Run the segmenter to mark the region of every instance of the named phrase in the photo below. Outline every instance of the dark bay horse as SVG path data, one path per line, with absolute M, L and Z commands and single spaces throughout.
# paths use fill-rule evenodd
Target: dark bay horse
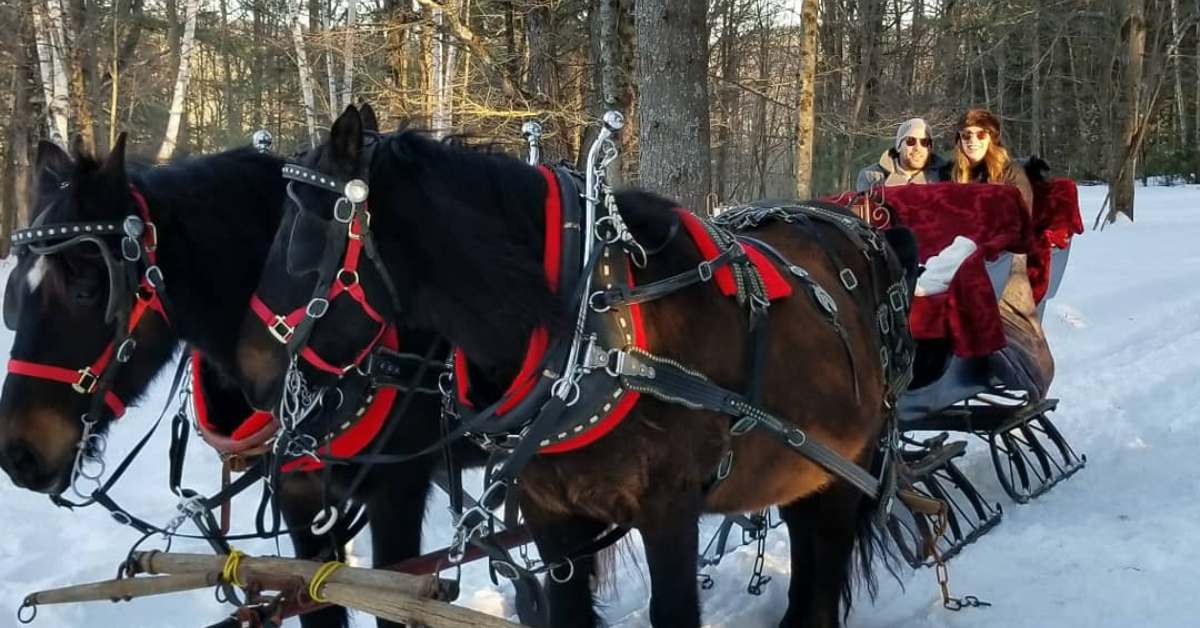
M 38 148 L 36 223 L 48 229 L 67 224 L 66 235 L 24 245 L 4 296 L 5 320 L 16 332 L 11 354 L 15 362 L 50 367 L 51 371 L 10 368 L 0 399 L 0 465 L 18 486 L 58 496 L 74 482 L 85 417 L 92 416 L 95 434 L 107 431 L 124 404 L 137 402 L 183 341 L 204 355 L 209 416 L 218 432 L 231 433 L 250 410 L 235 382 L 235 346 L 242 320 L 278 224 L 285 190 L 280 158 L 244 148 L 155 168 L 126 168 L 124 135 L 103 162 L 81 153 L 73 158 L 56 146 L 45 142 Z M 421 526 L 434 458 L 427 456 L 406 464 L 373 468 L 352 498 L 364 506 L 372 528 L 373 560 L 380 565 L 419 555 Z M 323 488 L 320 473 L 284 474 L 277 496 L 298 557 L 343 559 L 343 526 L 319 535 L 309 528 L 326 497 L 340 500 L 357 467 L 333 468 L 329 485 Z M 129 326 L 129 311 L 146 301 L 146 257 L 128 260 L 121 230 L 54 249 L 75 235 L 72 225 L 89 230 L 107 224 L 122 225 L 132 216 L 154 224 L 153 265 L 162 278 L 160 311 L 152 308 Z M 384 447 L 398 453 L 436 439 L 437 423 L 420 420 Z M 305 628 L 346 626 L 345 609 L 330 607 L 301 617 Z M 437 417 L 437 395 L 415 395 L 408 412 Z M 132 344 L 109 345 L 121 325 L 131 327 Z M 45 377 L 56 368 L 86 380 L 75 384 Z M 405 338 L 418 347 L 435 341 L 432 335 Z M 113 357 L 96 367 L 107 346 L 126 361 Z M 82 452 L 93 459 L 103 454 L 88 445 Z M 129 269 L 134 273 L 132 285 L 119 281 Z M 81 376 L 86 365 L 93 365 L 88 378 Z M 113 403 L 94 402 L 102 395 Z
M 470 361 L 470 382 L 485 404 L 497 399 L 523 367 L 531 337 L 570 338 L 574 324 L 570 297 L 554 291 L 546 256 L 551 175 L 512 158 L 433 140 L 413 131 L 381 136 L 364 135 L 358 113 L 348 109 L 333 126 L 330 140 L 304 157 L 259 289 L 283 309 L 301 308 L 309 301 L 320 265 L 342 221 L 360 238 L 368 228 L 383 265 L 362 264 L 351 280 L 385 304 L 391 291 L 397 303 L 383 315 L 440 332 Z M 612 524 L 637 528 L 643 539 L 652 582 L 651 621 L 655 627 L 701 625 L 697 586 L 698 520 L 702 512 L 739 513 L 779 505 L 791 538 L 792 570 L 785 626 L 837 626 L 848 611 L 858 548 L 860 574 L 870 584 L 872 556 L 880 541 L 874 523 L 879 504 L 759 429 L 733 438 L 730 417 L 642 395 L 622 421 L 585 447 L 559 454 L 544 448 L 520 473 L 521 506 L 543 559 L 555 568 L 547 585 L 552 626 L 593 626 L 596 622 L 590 588 L 597 561 L 586 555 L 567 565 L 559 562 Z M 753 235 L 791 262 L 788 284 L 797 294 L 770 305 L 770 336 L 762 358 L 761 403 L 791 426 L 866 470 L 875 467 L 890 413 L 887 385 L 875 312 L 888 310 L 885 297 L 844 285 L 846 268 L 859 278 L 872 277 L 871 262 L 839 229 L 827 224 L 797 225 L 768 220 Z M 746 309 L 703 280 L 642 305 L 645 348 L 732 390 L 746 389 L 754 350 L 748 337 Z M 638 190 L 613 195 L 630 233 L 650 254 L 645 267 L 631 269 L 637 286 L 696 270 L 704 259 L 682 229 L 672 202 Z M 245 387 L 260 406 L 274 404 L 289 364 L 288 353 L 256 316 L 247 316 L 238 352 Z M 309 342 L 329 352 L 344 344 L 343 355 L 370 341 L 374 327 L 326 312 L 312 323 Z M 713 473 L 730 450 L 733 462 L 727 477 L 712 487 Z M 833 302 L 821 307 L 814 284 Z M 830 320 L 830 311 L 839 312 L 840 334 Z M 362 213 L 345 213 L 356 202 Z M 887 281 L 902 281 L 897 271 Z

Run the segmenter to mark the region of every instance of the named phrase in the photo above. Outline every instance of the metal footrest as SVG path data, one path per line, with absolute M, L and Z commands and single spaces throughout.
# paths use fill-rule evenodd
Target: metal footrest
M 908 447 L 902 450 L 901 481 L 922 495 L 943 501 L 947 505 L 945 534 L 940 538 L 934 538 L 936 524 L 928 516 L 911 511 L 898 499 L 888 523 L 888 529 L 906 562 L 914 568 L 935 565 L 931 544 L 935 543 L 943 560 L 948 560 L 959 553 L 962 549 L 985 534 L 999 523 L 1003 513 L 999 504 L 989 504 L 953 461 L 965 453 L 966 441 L 946 442 L 946 433 L 922 442 L 907 441 Z
M 1072 476 L 1086 465 L 1086 456 L 1077 454 L 1050 419 L 1045 409 L 1033 413 L 1022 412 L 997 428 L 979 436 L 988 442 L 994 467 L 1002 487 L 1013 500 L 1019 503 L 1025 503 L 1045 493 L 1062 481 Z

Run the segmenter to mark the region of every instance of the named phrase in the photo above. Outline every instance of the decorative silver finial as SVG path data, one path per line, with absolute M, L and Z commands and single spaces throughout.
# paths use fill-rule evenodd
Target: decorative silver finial
M 534 120 L 530 120 L 523 123 L 522 128 L 522 134 L 528 143 L 529 151 L 527 159 L 527 163 L 531 165 L 536 165 L 540 163 L 540 140 L 544 130 L 542 124 Z
M 625 118 L 621 112 L 614 110 L 609 110 L 603 115 L 602 120 L 605 126 L 614 131 L 618 131 L 622 129 L 625 124 Z
M 270 132 L 264 129 L 260 129 L 252 135 L 252 145 L 260 152 L 270 152 L 273 145 L 273 137 Z

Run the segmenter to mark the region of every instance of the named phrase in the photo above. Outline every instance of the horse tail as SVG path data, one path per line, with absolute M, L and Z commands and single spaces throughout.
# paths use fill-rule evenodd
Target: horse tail
M 877 499 L 861 498 L 859 503 L 853 523 L 855 531 L 854 551 L 850 558 L 852 574 L 843 584 L 841 593 L 843 614 L 843 621 L 847 620 L 852 604 L 855 581 L 861 582 L 869 598 L 874 602 L 878 591 L 877 567 L 881 565 L 889 575 L 902 585 L 897 566 L 897 556 L 896 549 L 886 528 L 886 518 L 881 518 L 881 510 L 885 503 Z M 880 477 L 884 457 L 878 449 L 873 451 L 870 467 L 875 477 Z

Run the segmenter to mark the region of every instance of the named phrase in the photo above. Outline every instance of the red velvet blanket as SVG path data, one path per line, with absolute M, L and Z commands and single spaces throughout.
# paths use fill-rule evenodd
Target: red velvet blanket
M 889 187 L 881 190 L 882 200 L 893 209 L 890 224 L 907 226 L 914 231 L 918 244 L 919 259 L 922 263 L 945 248 L 959 235 L 969 238 L 978 245 L 978 251 L 963 263 L 946 293 L 929 297 L 915 297 L 909 322 L 915 339 L 951 338 L 954 354 L 964 357 L 986 356 L 1006 345 L 994 290 L 986 271 L 985 260 L 993 260 L 1003 252 L 1026 253 L 1031 249 L 1032 221 L 1019 192 L 1015 187 L 1000 185 L 941 183 L 937 184 Z M 849 199 L 844 195 L 838 201 L 845 202 Z
M 1071 179 L 1058 178 L 1034 186 L 1033 244 L 1028 259 L 1028 270 L 1033 290 L 1035 301 L 1040 303 L 1048 289 L 1052 248 L 1067 249 L 1074 235 L 1083 233 L 1084 227 L 1079 208 L 1077 187 Z

